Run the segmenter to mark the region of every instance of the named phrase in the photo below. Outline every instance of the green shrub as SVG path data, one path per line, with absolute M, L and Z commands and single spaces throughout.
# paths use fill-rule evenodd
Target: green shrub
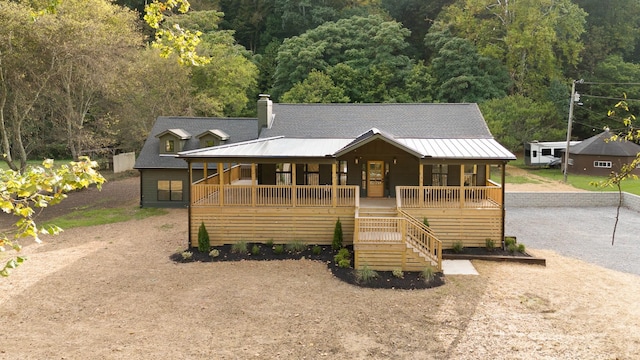
M 511 245 L 515 245 L 516 243 L 516 238 L 512 237 L 505 237 L 504 241 L 505 245 L 507 248 Z
M 507 249 L 510 253 L 514 253 L 518 250 L 518 246 L 514 243 L 510 243 L 507 247 Z
M 495 243 L 492 239 L 488 238 L 485 241 L 485 245 L 487 250 L 491 252 L 492 251 L 495 249 Z
M 374 270 L 370 269 L 366 263 L 362 268 L 357 270 L 356 273 L 356 280 L 357 282 L 365 284 L 370 282 L 378 277 L 378 273 Z
M 431 282 L 434 279 L 435 275 L 433 268 L 428 266 L 424 270 L 423 268 L 422 274 L 424 281 L 427 283 Z
M 351 261 L 348 259 L 342 259 L 337 262 L 338 266 L 338 267 L 343 268 L 347 268 L 351 267 Z
M 525 253 L 526 249 L 524 244 L 521 243 L 517 245 L 517 251 L 521 253 Z
M 281 244 L 276 244 L 278 245 L 274 245 L 273 248 L 274 254 L 279 255 L 284 253 L 284 246 Z
M 312 253 L 315 255 L 320 255 L 322 251 L 322 248 L 320 246 L 316 245 L 315 244 L 312 248 Z
M 342 268 L 347 268 L 351 266 L 351 255 L 347 248 L 341 248 L 338 252 L 334 257 L 334 260 L 339 267 Z
M 214 258 L 219 256 L 220 254 L 219 250 L 217 249 L 213 249 L 209 252 L 209 256 L 213 257 Z
M 338 219 L 335 225 L 333 238 L 332 245 L 332 249 L 335 250 L 342 248 L 343 240 L 343 233 L 341 224 L 340 219 Z
M 392 271 L 392 275 L 397 278 L 403 278 L 404 276 L 404 274 L 402 270 L 400 269 L 395 269 L 393 270 Z
M 267 247 L 272 248 L 274 244 L 274 243 L 273 239 L 269 239 L 265 244 Z
M 181 254 L 183 261 L 188 261 L 192 259 L 193 253 L 190 251 L 183 251 Z
M 233 253 L 246 254 L 248 253 L 248 250 L 246 242 L 242 241 L 240 241 L 233 244 L 232 244 L 231 248 L 231 252 Z
M 199 228 L 198 235 L 198 248 L 199 252 L 204 253 L 205 253 L 209 252 L 211 247 L 210 244 L 210 240 L 209 235 L 206 229 L 204 222 L 202 222 Z
M 259 245 L 255 244 L 252 247 L 251 251 L 252 255 L 259 255 L 260 253 L 260 249 Z
M 454 243 L 452 249 L 454 253 L 462 253 L 464 248 L 464 246 L 462 242 L 461 241 L 457 241 L 455 242 Z
M 427 217 L 423 218 L 423 224 L 428 227 L 430 227 L 429 223 L 427 218 L 425 218 Z
M 304 243 L 298 240 L 294 241 L 286 244 L 286 250 L 293 253 L 298 253 L 303 251 L 308 247 Z

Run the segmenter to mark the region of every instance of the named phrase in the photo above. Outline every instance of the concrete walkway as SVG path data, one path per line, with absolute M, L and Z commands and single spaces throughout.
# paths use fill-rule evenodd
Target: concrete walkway
M 552 207 L 544 208 L 522 207 L 507 207 L 506 215 L 505 232 L 507 236 L 516 236 L 518 241 L 533 249 L 547 249 L 555 251 L 564 256 L 576 258 L 614 270 L 640 275 L 640 213 L 622 207 L 616 233 L 615 244 L 611 246 L 611 239 L 615 221 L 616 207 Z

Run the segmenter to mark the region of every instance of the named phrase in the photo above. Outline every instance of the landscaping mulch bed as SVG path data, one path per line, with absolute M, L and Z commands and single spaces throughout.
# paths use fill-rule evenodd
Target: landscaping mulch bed
M 403 289 L 407 290 L 432 288 L 440 286 L 445 283 L 443 272 L 435 272 L 431 281 L 425 281 L 422 272 L 404 272 L 402 277 L 395 276 L 392 271 L 377 271 L 377 277 L 366 282 L 358 281 L 355 270 L 351 267 L 347 268 L 338 267 L 333 257 L 338 253 L 329 246 L 320 246 L 320 253 L 314 253 L 312 245 L 299 252 L 285 250 L 279 255 L 274 250 L 276 245 L 271 246 L 260 243 L 247 243 L 247 253 L 232 252 L 232 245 L 215 246 L 210 249 L 218 249 L 219 255 L 215 257 L 211 256 L 207 253 L 200 253 L 196 247 L 188 250 L 193 254 L 190 260 L 184 260 L 181 252 L 170 255 L 173 261 L 182 263 L 195 261 L 204 262 L 245 261 L 251 260 L 258 261 L 296 260 L 307 259 L 325 263 L 335 277 L 343 281 L 356 286 L 371 288 L 392 289 Z M 254 245 L 258 246 L 260 251 L 256 254 L 251 253 Z M 353 247 L 346 247 L 353 257 Z M 353 266 L 353 259 L 351 265 Z

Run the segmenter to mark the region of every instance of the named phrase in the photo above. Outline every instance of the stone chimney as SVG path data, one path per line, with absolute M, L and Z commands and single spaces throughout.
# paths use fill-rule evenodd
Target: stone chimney
M 257 112 L 259 132 L 264 128 L 271 128 L 273 121 L 272 102 L 268 94 L 260 94 L 257 103 Z

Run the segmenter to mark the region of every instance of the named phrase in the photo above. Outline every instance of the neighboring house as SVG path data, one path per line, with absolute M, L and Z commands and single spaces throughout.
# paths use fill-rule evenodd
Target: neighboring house
M 140 171 L 140 207 L 189 207 L 189 174 L 187 162 L 178 158 L 178 152 L 245 141 L 255 139 L 258 135 L 257 119 L 204 118 L 182 117 L 158 117 L 136 161 L 134 168 Z M 203 168 L 197 166 L 192 169 L 194 176 L 201 177 L 203 173 Z
M 189 237 L 191 246 L 197 246 L 198 228 L 204 222 L 214 246 L 242 241 L 286 243 L 297 240 L 312 244 L 331 244 L 335 222 L 341 220 L 346 245 L 353 243 L 356 269 L 366 265 L 378 270 L 420 270 L 427 266 L 441 267 L 441 251 L 459 241 L 465 246 L 484 247 L 488 238 L 500 245 L 504 237 L 504 187 L 490 180 L 491 168 L 497 169 L 504 184 L 505 164 L 516 157 L 494 140 L 476 104 L 273 104 L 266 95 L 258 100 L 257 136 L 253 140 L 179 152 L 179 159 L 187 161 L 191 179 L 189 215 Z M 156 127 L 156 136 L 163 133 Z M 428 219 L 429 228 L 422 223 Z
M 569 148 L 569 160 L 568 173 L 601 176 L 607 176 L 614 172 L 618 172 L 622 164 L 629 164 L 636 156 L 640 151 L 640 146 L 632 142 L 621 139 L 614 141 L 608 140 L 613 136 L 607 129 L 606 131 L 587 139 L 578 144 Z M 636 169 L 633 174 L 640 175 L 640 170 Z

